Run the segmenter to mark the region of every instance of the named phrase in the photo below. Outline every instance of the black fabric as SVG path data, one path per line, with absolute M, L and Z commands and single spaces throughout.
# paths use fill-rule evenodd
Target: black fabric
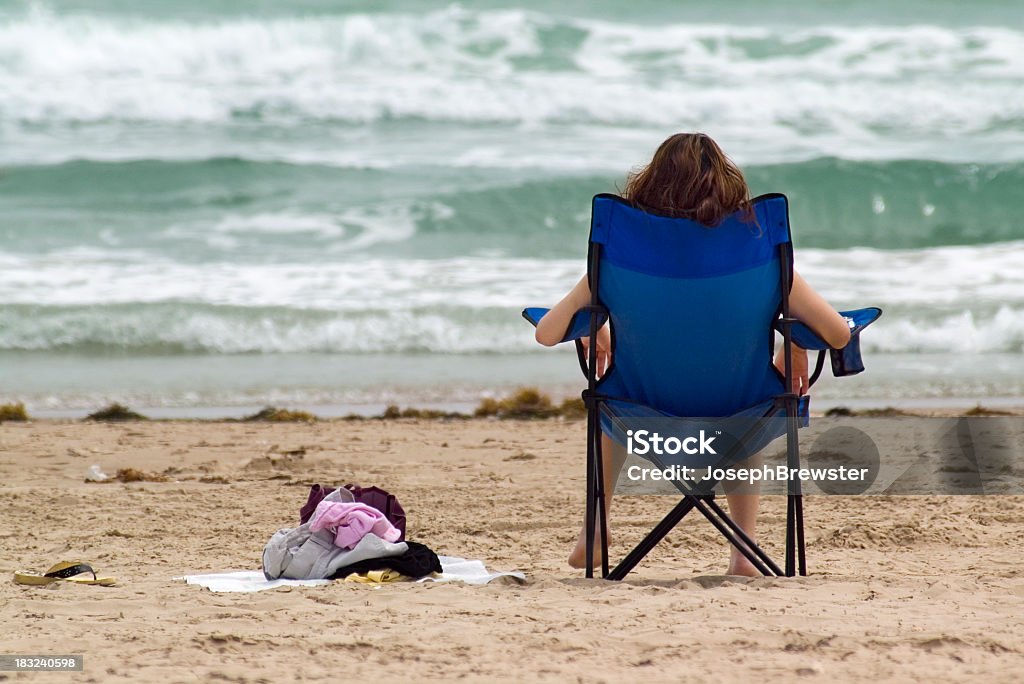
M 428 547 L 417 542 L 405 541 L 409 548 L 407 552 L 399 556 L 363 560 L 340 568 L 327 579 L 342 579 L 350 574 L 363 573 L 375 570 L 391 569 L 412 578 L 421 578 L 434 572 L 441 573 L 442 569 L 438 556 Z
M 46 573 L 44 577 L 60 579 L 65 579 L 85 573 L 91 573 L 94 580 L 98 578 L 94 570 L 90 565 L 83 563 L 79 563 L 60 570 Z

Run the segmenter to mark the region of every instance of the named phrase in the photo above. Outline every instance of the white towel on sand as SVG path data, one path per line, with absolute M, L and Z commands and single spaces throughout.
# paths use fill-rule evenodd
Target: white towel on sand
M 524 573 L 518 571 L 489 573 L 482 561 L 476 560 L 469 560 L 457 557 L 438 556 L 443 572 L 437 576 L 430 576 L 419 579 L 418 582 L 442 582 L 457 581 L 477 585 L 486 584 L 497 578 L 504 577 L 511 577 L 524 582 L 526 578 Z
M 204 587 L 214 592 L 256 592 L 283 586 L 318 586 L 328 584 L 333 580 L 293 580 L 287 579 L 267 580 L 261 571 L 237 571 L 213 574 L 191 575 L 173 578 Z M 457 557 L 439 556 L 443 571 L 439 576 L 423 578 L 417 581 L 446 582 L 457 581 L 475 585 L 485 584 L 499 577 L 511 577 L 525 582 L 525 574 L 518 572 L 505 572 L 489 573 L 482 561 L 465 559 Z

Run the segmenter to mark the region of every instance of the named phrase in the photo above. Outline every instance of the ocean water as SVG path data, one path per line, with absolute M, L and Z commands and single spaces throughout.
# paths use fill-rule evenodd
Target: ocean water
M 134 2 L 111 0 L 0 2 L 0 400 L 21 400 L 38 413 L 76 413 L 114 399 L 175 414 L 273 403 L 371 411 L 386 403 L 466 405 L 519 384 L 538 384 L 558 394 L 577 390 L 578 372 L 571 351 L 538 349 L 518 309 L 552 303 L 583 273 L 590 196 L 622 187 L 627 171 L 646 161 L 663 138 L 680 129 L 712 134 L 744 169 L 754 194 L 780 190 L 790 197 L 799 271 L 838 307 L 882 305 L 887 315 L 864 336 L 869 374 L 840 382 L 824 380 L 819 396 L 825 403 L 1012 402 L 1024 396 L 1024 18 L 1014 2 L 772 3 L 562 2 L 338 2 Z

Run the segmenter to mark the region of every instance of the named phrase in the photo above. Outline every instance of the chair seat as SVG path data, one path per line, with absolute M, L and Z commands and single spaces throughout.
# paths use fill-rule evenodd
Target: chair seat
M 741 463 L 758 452 L 775 439 L 785 434 L 787 429 L 787 413 L 783 406 L 776 410 L 776 400 L 770 399 L 725 417 L 680 417 L 635 402 L 616 399 L 600 400 L 600 422 L 602 431 L 622 446 L 628 446 L 632 435 L 645 430 L 647 441 L 656 433 L 663 441 L 673 437 L 681 443 L 695 437 L 694 448 L 700 442 L 699 435 L 715 440 L 712 451 L 693 453 L 692 449 L 681 449 L 674 454 L 649 451 L 638 455 L 660 467 L 687 466 L 692 468 L 725 467 Z M 797 414 L 800 419 L 798 425 L 803 428 L 809 424 L 809 396 L 802 396 L 798 402 Z M 738 448 L 735 453 L 729 453 L 729 447 Z

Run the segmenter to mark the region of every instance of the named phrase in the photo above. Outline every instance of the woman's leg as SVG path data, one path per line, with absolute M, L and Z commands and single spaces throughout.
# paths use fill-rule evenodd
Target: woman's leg
M 610 507 L 614 488 L 619 473 L 625 460 L 625 449 L 614 443 L 607 435 L 602 434 L 601 448 L 602 452 L 603 476 L 605 496 L 605 519 L 609 520 Z M 586 564 L 586 533 L 585 516 L 584 523 L 581 527 L 577 542 L 568 559 L 569 565 L 574 568 L 584 568 Z M 600 518 L 595 519 L 595 544 L 593 558 L 593 564 L 596 569 L 601 566 L 601 533 Z M 610 522 L 608 526 L 610 540 Z
M 750 538 L 756 542 L 756 520 L 760 498 L 760 483 L 736 482 L 723 482 L 723 486 L 726 491 L 729 515 Z M 746 557 L 730 544 L 730 561 L 727 574 L 756 577 L 762 575 L 749 561 Z M 755 469 L 761 467 L 762 460 L 760 452 L 743 463 L 743 467 Z

